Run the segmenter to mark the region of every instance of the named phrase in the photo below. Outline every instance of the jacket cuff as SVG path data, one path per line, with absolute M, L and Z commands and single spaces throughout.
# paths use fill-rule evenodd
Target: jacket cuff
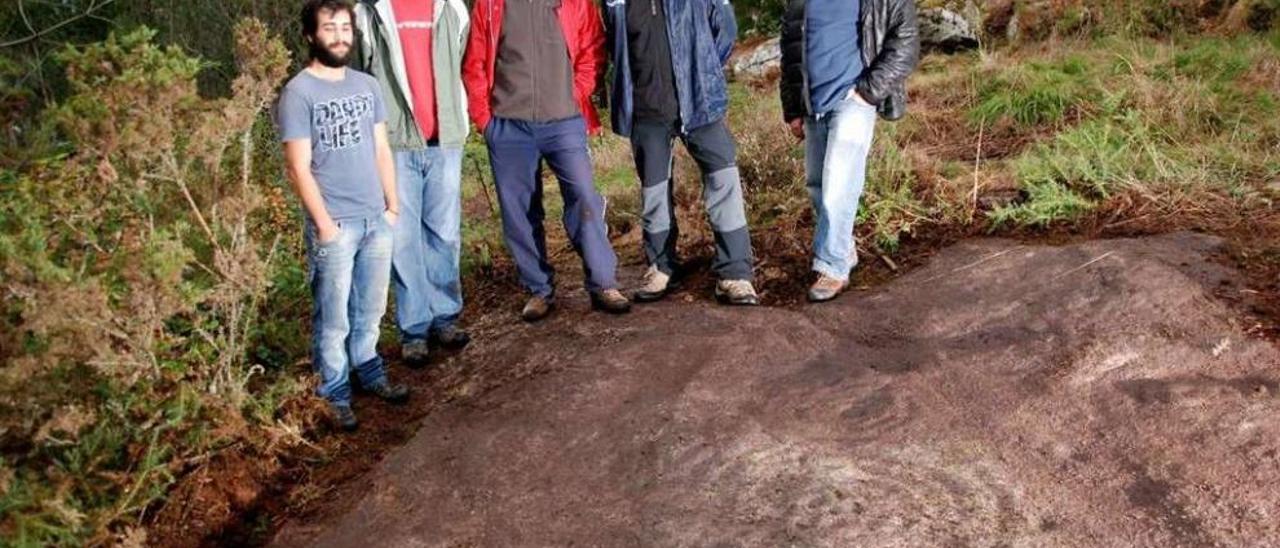
M 855 92 L 864 100 L 874 106 L 878 106 L 888 97 L 884 95 L 879 95 L 875 93 L 873 87 L 869 85 L 865 79 L 860 79 L 855 85 Z

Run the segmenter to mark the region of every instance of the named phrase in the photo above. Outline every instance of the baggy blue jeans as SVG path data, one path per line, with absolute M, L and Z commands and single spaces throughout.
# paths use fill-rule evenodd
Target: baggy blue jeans
M 400 214 L 394 229 L 394 250 L 392 258 L 392 277 L 396 298 L 396 321 L 402 341 L 423 340 L 432 331 L 443 329 L 457 321 L 463 307 L 460 273 L 461 229 L 461 172 L 463 148 L 431 146 L 420 150 L 395 151 L 395 157 Z
M 313 365 L 320 377 L 319 396 L 336 405 L 349 405 L 351 400 L 350 373 L 354 369 L 362 385 L 369 386 L 385 380 L 385 368 L 376 348 L 379 337 L 381 320 L 386 311 L 393 244 L 392 228 L 381 213 L 367 218 L 338 221 L 340 235 L 332 242 L 318 243 L 317 228 L 308 219 L 304 231 L 309 263 L 309 278 L 313 299 Z

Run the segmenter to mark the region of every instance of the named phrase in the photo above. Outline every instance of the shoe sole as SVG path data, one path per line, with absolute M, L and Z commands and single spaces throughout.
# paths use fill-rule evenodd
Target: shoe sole
M 715 297 L 718 302 L 725 305 L 734 306 L 759 306 L 759 301 L 758 297 L 753 299 L 737 300 L 732 299 L 729 295 L 718 292 L 716 292 Z
M 663 291 L 656 293 L 646 293 L 642 291 L 636 291 L 632 293 L 632 301 L 638 303 L 651 303 L 661 301 L 679 289 L 680 285 L 673 279 L 668 282 L 666 287 Z
M 424 356 L 426 357 L 402 358 L 404 364 L 411 369 L 418 370 L 425 369 L 431 366 L 430 356 Z
M 395 398 L 384 398 L 378 397 L 389 404 L 396 406 L 399 406 L 407 404 L 410 398 L 409 394 L 404 395 L 406 396 Z
M 554 311 L 554 306 L 545 312 L 539 315 L 528 315 L 522 312 L 520 315 L 521 320 L 527 323 L 535 323 L 543 320 L 550 316 Z
M 387 398 L 380 395 L 375 392 L 360 385 L 360 383 L 353 380 L 351 384 L 353 392 L 359 394 L 366 394 L 374 397 L 381 401 L 389 403 L 393 405 L 402 405 L 408 402 L 413 392 L 408 392 L 403 396 L 395 398 Z
M 429 346 L 439 349 L 446 350 L 460 350 L 466 347 L 471 341 L 471 337 L 467 335 L 449 341 L 443 340 L 432 335 L 428 337 L 428 342 Z
M 658 302 L 665 299 L 669 294 L 670 290 L 655 294 L 651 293 L 638 293 L 640 292 L 633 293 L 632 298 L 633 302 L 640 303 L 651 303 Z
M 620 315 L 627 314 L 632 310 L 630 305 L 623 307 L 611 307 L 602 303 L 592 300 L 592 308 L 595 310 L 607 313 L 613 315 Z
M 807 294 L 808 302 L 813 303 L 823 303 L 832 301 L 836 299 L 846 292 L 848 287 L 846 285 L 845 287 L 836 292 L 829 297 L 823 298 L 816 298 L 811 294 Z

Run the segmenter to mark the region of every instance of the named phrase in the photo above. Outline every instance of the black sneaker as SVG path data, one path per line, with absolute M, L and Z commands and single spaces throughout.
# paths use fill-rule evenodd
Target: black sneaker
M 350 405 L 344 405 L 332 404 L 331 408 L 334 420 L 341 429 L 347 432 L 352 432 L 358 429 L 358 421 Z
M 429 337 L 432 344 L 445 349 L 454 350 L 460 350 L 467 346 L 471 339 L 470 335 L 467 331 L 460 329 L 453 325 L 450 325 L 445 327 L 431 331 Z
M 416 369 L 424 367 L 428 364 L 429 354 L 429 349 L 427 341 L 423 340 L 413 340 L 402 343 L 401 356 L 406 365 Z
M 393 404 L 402 404 L 408 401 L 410 393 L 409 388 L 401 384 L 392 384 L 389 380 L 385 380 L 364 388 L 368 391 L 372 393 L 383 400 Z

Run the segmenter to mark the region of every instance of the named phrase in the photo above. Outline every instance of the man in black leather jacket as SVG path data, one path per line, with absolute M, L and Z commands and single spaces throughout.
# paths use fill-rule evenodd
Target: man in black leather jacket
M 783 19 L 781 97 L 785 120 L 795 137 L 806 140 L 806 180 L 815 213 L 814 270 L 819 276 L 807 295 L 813 303 L 834 299 L 848 286 L 849 274 L 858 262 L 853 230 L 865 178 L 866 164 L 876 119 L 897 120 L 906 114 L 905 82 L 919 60 L 919 41 L 914 0 L 790 0 Z

